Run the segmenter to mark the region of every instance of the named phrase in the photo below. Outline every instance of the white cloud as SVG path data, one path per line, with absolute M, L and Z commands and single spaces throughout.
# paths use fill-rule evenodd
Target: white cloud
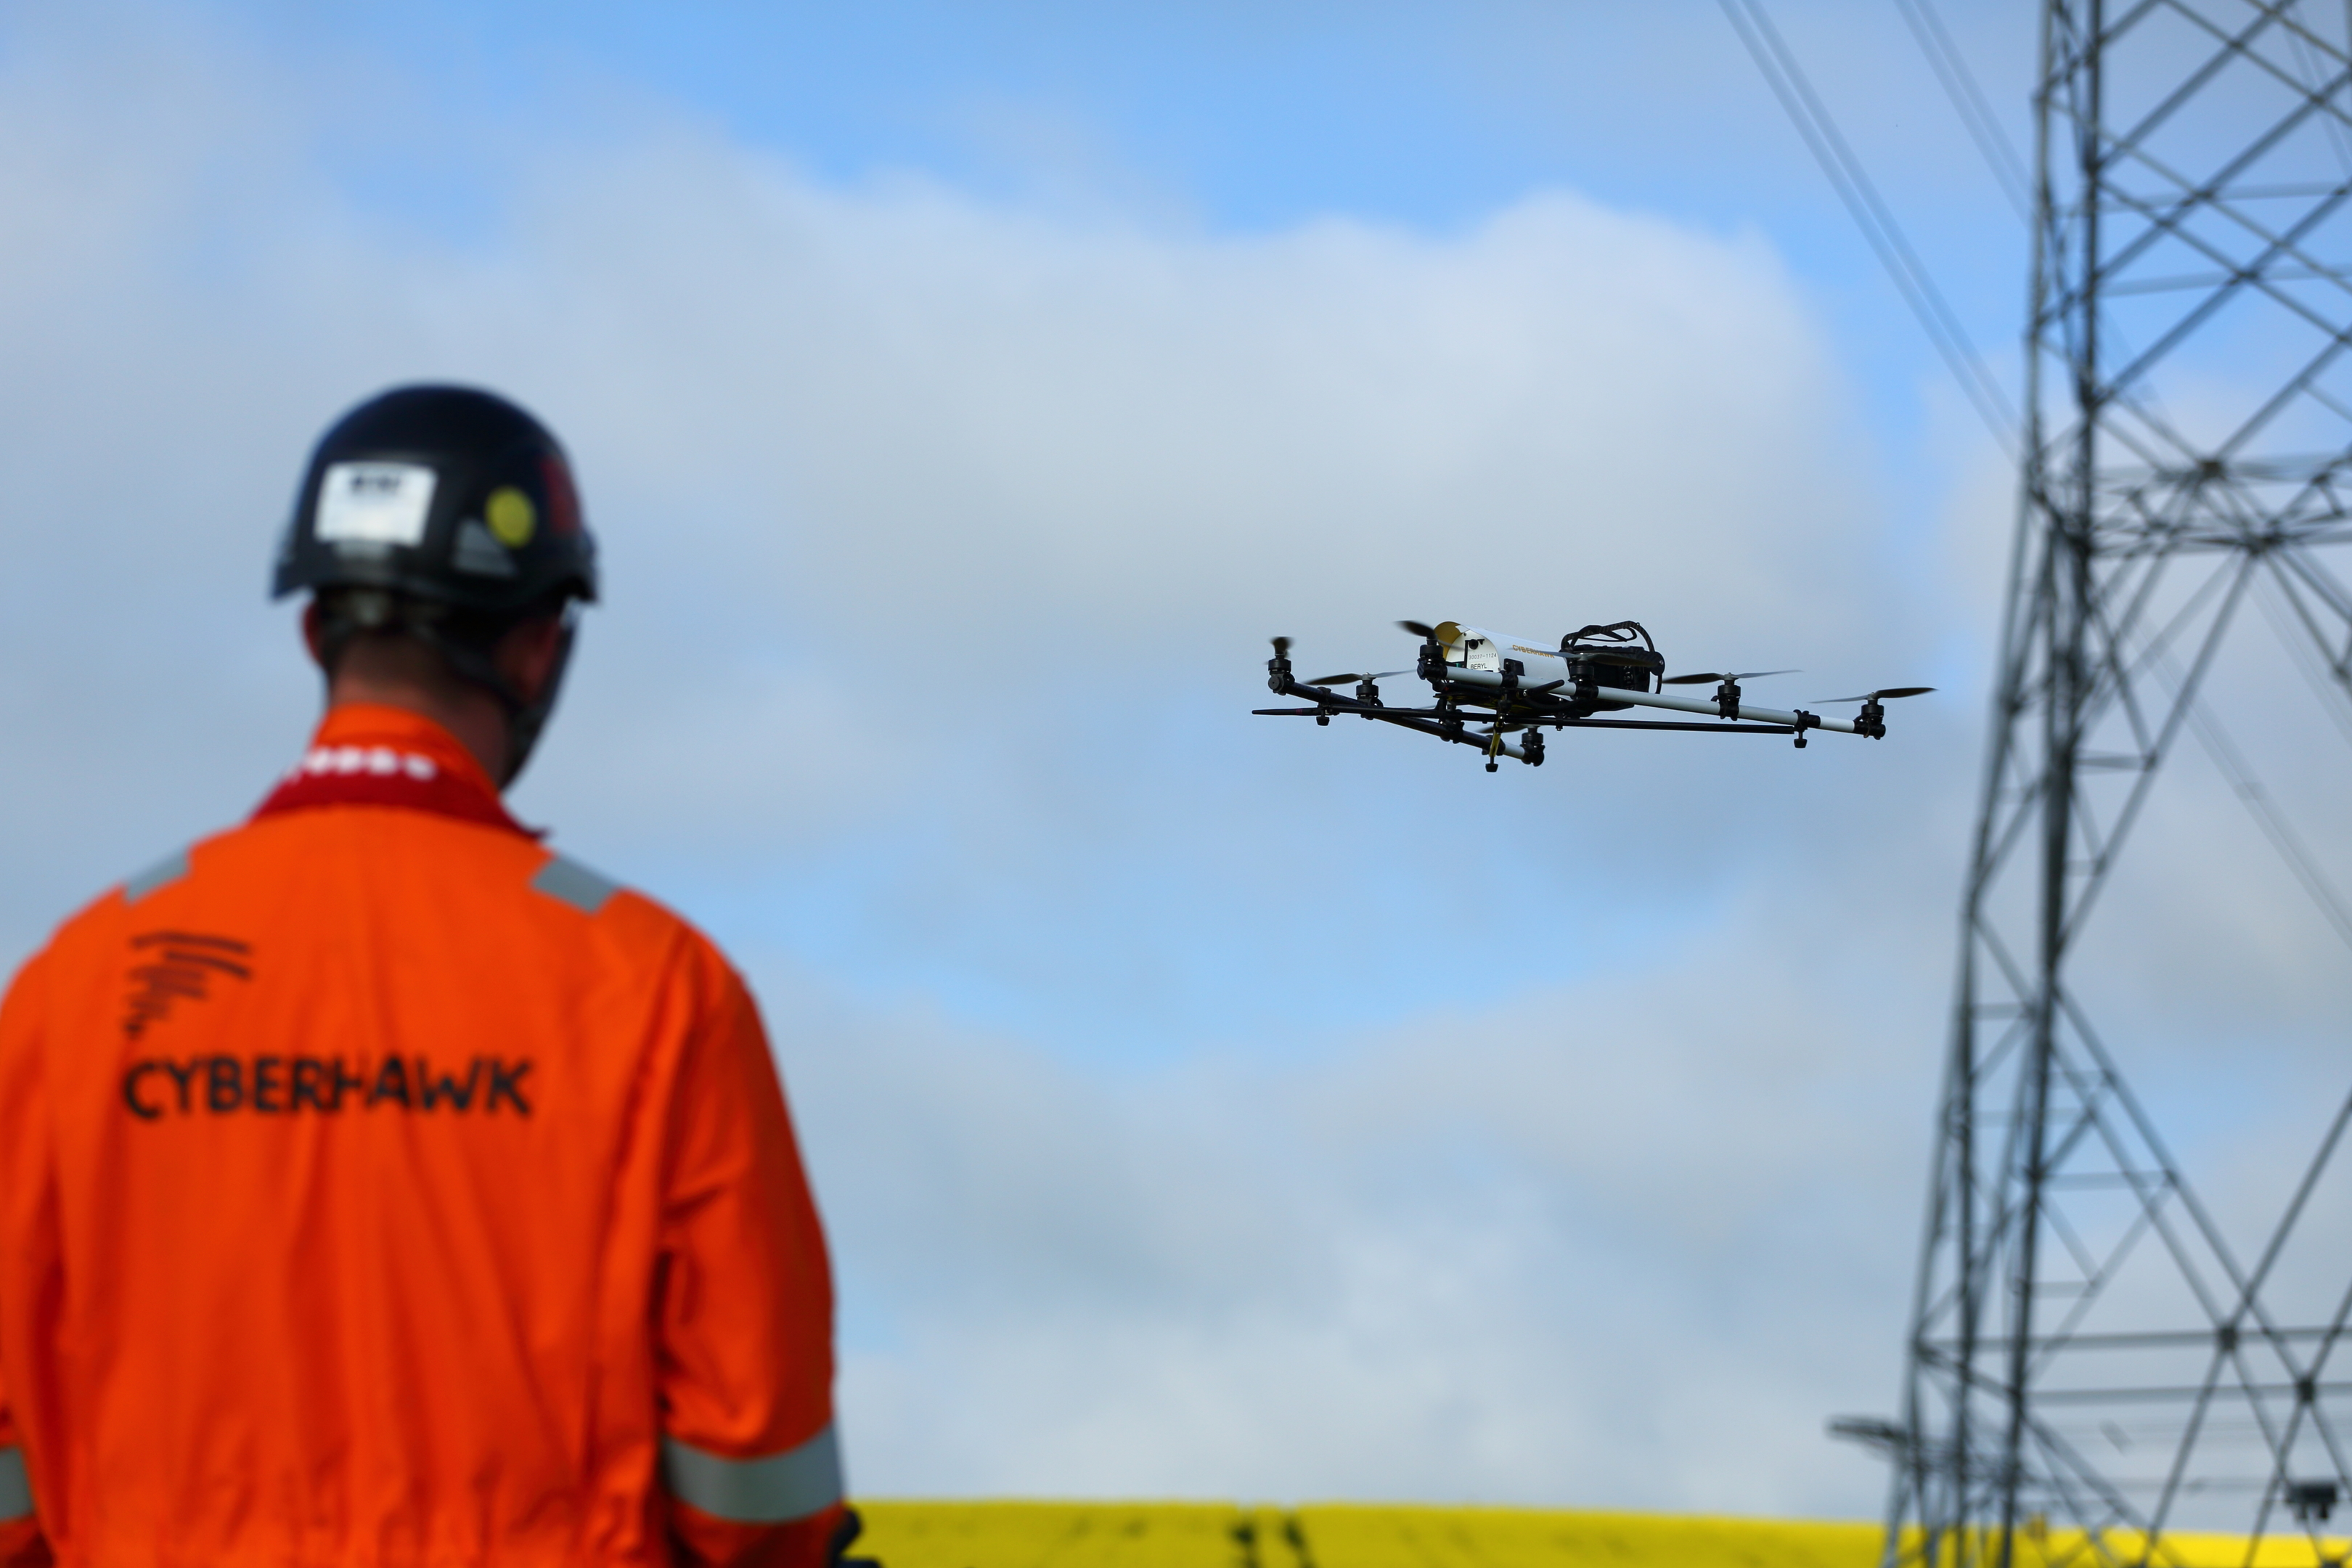
M 1023 1048 L 913 1017 L 858 1018 L 805 978 L 771 973 L 765 1001 L 813 1032 L 783 1050 L 835 1230 L 870 1238 L 850 1268 L 851 1297 L 887 1305 L 856 1318 L 845 1386 L 866 1484 L 878 1489 L 1409 1497 L 1769 1510 L 1866 1510 L 1873 1468 L 1819 1436 L 1825 1406 L 1876 1408 L 1895 1371 L 1890 1321 L 1903 1269 L 1854 1266 L 1873 1237 L 1902 1234 L 1915 1194 L 1823 1183 L 1825 1156 L 1864 1169 L 1902 1166 L 1908 1129 L 1853 1115 L 1884 1102 L 1899 1067 L 1855 1074 L 1874 1022 L 1780 979 L 1770 957 L 1708 946 L 1724 990 L 1693 996 L 1669 973 L 1532 994 L 1505 1011 L 1423 1016 L 1335 1061 L 1283 1068 L 1246 1056 L 1216 1056 L 1112 1084 Z M 856 1104 L 888 1106 L 883 1118 L 827 1114 Z

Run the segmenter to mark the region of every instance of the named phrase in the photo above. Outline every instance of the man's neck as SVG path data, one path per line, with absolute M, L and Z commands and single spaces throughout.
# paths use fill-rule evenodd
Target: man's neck
M 328 710 L 362 703 L 390 707 L 414 712 L 440 725 L 462 744 L 494 782 L 504 778 L 511 727 L 504 710 L 488 693 L 470 689 L 454 696 L 404 681 L 372 679 L 356 672 L 345 672 L 330 683 Z

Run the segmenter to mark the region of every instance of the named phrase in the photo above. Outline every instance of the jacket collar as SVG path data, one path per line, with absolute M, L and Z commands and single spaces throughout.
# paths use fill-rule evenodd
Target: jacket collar
M 347 805 L 394 806 L 443 815 L 536 838 L 506 811 L 497 788 L 473 755 L 445 728 L 420 714 L 390 706 L 353 703 L 330 710 L 303 757 L 255 811 L 256 819 L 294 810 Z

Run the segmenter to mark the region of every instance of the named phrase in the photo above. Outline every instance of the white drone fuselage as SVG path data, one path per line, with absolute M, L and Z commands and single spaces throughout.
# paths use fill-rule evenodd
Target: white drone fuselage
M 1552 682 L 1573 682 L 1570 661 L 1559 647 L 1548 647 L 1498 632 L 1448 621 L 1435 627 L 1436 639 L 1444 648 L 1447 679 L 1472 686 L 1539 688 Z M 1606 701 L 1715 717 L 1721 712 L 1716 697 L 1632 689 L 1604 685 L 1597 689 Z M 1788 725 L 1800 723 L 1799 712 L 1759 706 L 1742 700 L 1737 708 L 1738 720 Z M 1857 732 L 1853 721 L 1808 714 L 1801 721 L 1806 728 L 1850 733 Z M 1506 659 L 1517 661 L 1520 671 L 1506 671 Z

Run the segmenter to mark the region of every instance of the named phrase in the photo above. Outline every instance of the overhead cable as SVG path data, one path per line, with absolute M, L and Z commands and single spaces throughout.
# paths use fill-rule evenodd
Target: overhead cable
M 2352 947 L 2352 905 L 2339 893 L 2210 708 L 2173 666 L 2160 648 L 2150 658 L 2150 666 L 2185 710 L 2190 729 L 2210 759 L 2338 936 Z
M 1762 0 L 1720 0 L 1721 6 L 1774 92 L 1906 301 L 1959 383 L 1965 395 L 2004 451 L 2015 457 L 2020 419 L 2004 389 L 1987 368 L 1931 278 L 1763 9 Z
M 2031 225 L 2033 212 L 2033 181 L 1930 0 L 1895 0 L 1981 155 L 2020 217 Z
M 2035 220 L 2034 182 L 2028 166 L 2012 143 L 1931 0 L 1895 0 L 1993 177 L 2021 222 L 2030 228 Z M 2173 433 L 2152 388 L 2144 384 L 2116 394 L 2123 405 L 2185 449 L 2185 444 Z M 2122 328 L 2103 307 L 2098 313 L 2100 337 L 2121 352 L 2126 362 L 2136 356 Z M 2332 120 L 2327 124 L 2332 134 L 2341 132 Z M 2290 34 L 2300 47 L 2301 35 Z
M 2342 110 L 2333 101 L 2336 95 L 2327 86 L 2323 63 L 2316 58 L 2314 41 L 2297 17 L 2285 30 L 2289 45 L 2296 62 L 2299 83 L 2314 102 L 2326 102 L 2326 111 L 2318 116 L 2329 141 L 2346 172 L 2352 174 L 2352 144 L 2347 144 Z M 2295 0 L 2289 0 L 2284 10 L 2295 10 Z

